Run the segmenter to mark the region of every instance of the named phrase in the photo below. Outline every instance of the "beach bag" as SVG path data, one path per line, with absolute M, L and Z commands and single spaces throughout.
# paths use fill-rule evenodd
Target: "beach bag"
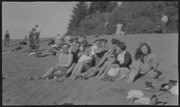
M 120 68 L 110 68 L 107 74 L 110 76 L 114 76 L 113 77 L 117 75 L 119 72 Z

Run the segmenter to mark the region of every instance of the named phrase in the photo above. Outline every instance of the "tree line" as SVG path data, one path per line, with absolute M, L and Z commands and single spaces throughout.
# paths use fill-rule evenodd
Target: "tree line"
M 114 34 L 116 30 L 116 25 L 119 23 L 123 24 L 123 26 L 122 30 L 127 34 L 151 33 L 154 33 L 154 29 L 158 26 L 162 26 L 161 15 L 164 14 L 168 16 L 168 21 L 166 24 L 166 32 L 169 33 L 177 33 L 178 31 L 178 2 L 176 1 L 162 1 L 134 2 L 122 2 L 119 6 L 117 2 L 112 1 L 110 2 L 92 2 L 88 4 L 87 2 L 78 2 L 72 11 L 71 18 L 69 21 L 67 29 L 68 29 L 66 34 L 71 35 L 82 35 L 80 34 L 86 35 L 103 34 L 105 29 L 104 23 L 105 24 L 108 20 L 108 23 L 106 27 L 106 34 Z

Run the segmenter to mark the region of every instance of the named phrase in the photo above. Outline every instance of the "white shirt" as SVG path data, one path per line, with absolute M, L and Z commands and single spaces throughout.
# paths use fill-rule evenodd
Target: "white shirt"
M 122 52 L 124 53 L 119 53 L 117 59 L 118 60 L 120 64 L 124 63 L 124 59 L 126 51 Z
M 95 55 L 95 51 L 94 53 L 95 49 L 99 49 L 98 48 L 96 45 L 92 45 L 94 46 L 91 46 L 91 51 L 92 55 Z
M 168 17 L 167 16 L 163 16 L 161 20 L 162 22 L 166 23 L 168 21 Z
M 116 33 L 117 35 L 121 34 L 122 30 L 121 32 L 121 29 L 123 25 L 122 24 L 118 24 L 117 26 Z
M 39 27 L 35 27 L 35 33 L 40 33 L 40 28 Z
M 90 57 L 85 54 L 84 54 L 79 58 L 78 62 L 82 62 L 90 59 Z

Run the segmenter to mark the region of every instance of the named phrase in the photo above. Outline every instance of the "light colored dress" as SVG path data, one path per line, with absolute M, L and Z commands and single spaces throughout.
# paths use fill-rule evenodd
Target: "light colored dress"
M 123 25 L 121 24 L 117 24 L 116 34 L 115 32 L 115 34 L 119 37 L 124 36 L 124 32 L 121 30 Z
M 146 76 L 151 75 L 157 72 L 153 72 L 156 70 L 158 63 L 158 61 L 155 55 L 151 54 L 150 54 L 144 57 L 144 63 L 143 63 L 139 60 L 135 61 L 134 60 L 130 66 L 130 72 L 131 70 L 129 77 L 129 81 L 133 81 L 136 75 L 140 73 L 141 74 L 146 74 Z

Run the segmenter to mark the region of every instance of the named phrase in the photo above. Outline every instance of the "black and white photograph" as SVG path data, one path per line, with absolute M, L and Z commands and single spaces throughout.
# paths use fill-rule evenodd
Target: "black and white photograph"
M 179 96 L 178 48 L 179 34 L 179 8 L 178 1 L 172 1 L 167 1 L 2 1 L 2 106 L 8 106 L 49 105 L 179 105 Z

